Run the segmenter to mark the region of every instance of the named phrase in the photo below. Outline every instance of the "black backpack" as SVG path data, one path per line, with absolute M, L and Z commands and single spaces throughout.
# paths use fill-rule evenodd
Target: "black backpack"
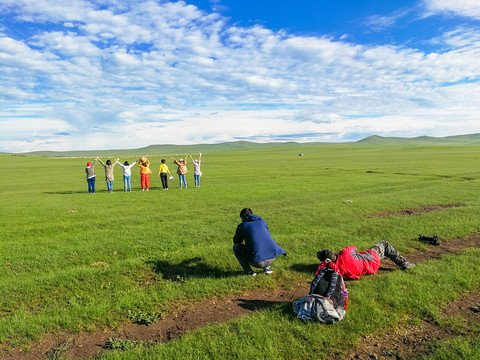
M 322 262 L 319 267 L 311 284 L 309 295 L 294 302 L 293 309 L 299 318 L 306 320 L 317 320 L 324 323 L 335 323 L 341 321 L 345 317 L 348 303 L 348 292 L 345 286 L 343 277 L 332 267 L 336 267 L 330 262 Z

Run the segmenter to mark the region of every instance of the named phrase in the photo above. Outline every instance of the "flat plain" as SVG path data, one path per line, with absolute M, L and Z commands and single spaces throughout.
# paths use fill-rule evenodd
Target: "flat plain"
M 100 158 L 133 162 L 141 155 L 148 155 L 152 164 L 151 189 L 147 192 L 140 191 L 139 168 L 133 167 L 132 193 L 124 193 L 121 168 L 115 167 L 114 193 L 107 193 L 103 167 L 97 163 L 96 195 L 88 194 L 84 168 L 95 157 L 57 157 L 2 154 L 0 158 L 2 204 L 0 210 L 0 358 L 82 358 L 89 354 L 70 351 L 75 338 L 120 329 L 128 324 L 149 320 L 157 324 L 172 318 L 180 306 L 193 312 L 196 306 L 214 300 L 218 304 L 233 297 L 256 299 L 252 294 L 262 293 L 263 306 L 237 318 L 215 321 L 166 341 L 145 341 L 116 338 L 109 343 L 97 344 L 98 352 L 93 357 L 112 359 L 300 359 L 346 358 L 368 338 L 421 327 L 426 318 L 442 327 L 455 329 L 455 336 L 436 339 L 410 357 L 439 359 L 480 357 L 479 323 L 462 320 L 462 316 L 446 316 L 443 310 L 452 303 L 469 295 L 478 304 L 480 249 L 470 246 L 419 262 L 413 270 L 401 271 L 392 267 L 378 274 L 347 283 L 349 294 L 349 309 L 343 322 L 331 326 L 301 322 L 292 312 L 290 298 L 277 302 L 278 294 L 304 285 L 306 294 L 317 264 L 315 252 L 323 248 L 339 250 L 350 244 L 364 251 L 380 240 L 387 240 L 407 258 L 422 259 L 432 246 L 418 241 L 418 235 L 439 236 L 441 243 L 480 235 L 480 171 L 478 161 L 480 146 L 442 145 L 295 144 L 291 143 L 239 149 L 216 147 L 204 151 L 200 145 L 194 151 L 203 151 L 201 188 L 193 188 L 193 165 L 187 177 L 189 188 L 180 190 L 177 178 L 170 182 L 169 191 L 163 191 L 156 176 L 161 158 L 166 158 L 172 174 L 177 170 L 165 153 L 110 152 Z M 288 252 L 274 262 L 272 276 L 244 277 L 232 251 L 232 238 L 243 207 L 249 207 L 266 221 L 275 240 Z M 40 357 L 33 350 L 47 338 L 74 339 L 45 350 Z M 385 351 L 384 357 L 403 356 L 401 349 Z

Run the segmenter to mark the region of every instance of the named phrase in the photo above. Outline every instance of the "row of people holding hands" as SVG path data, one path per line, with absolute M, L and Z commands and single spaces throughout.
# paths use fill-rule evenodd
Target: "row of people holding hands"
M 85 170 L 89 193 L 95 194 L 95 181 L 96 177 L 95 168 L 95 164 L 97 160 L 105 169 L 105 177 L 108 192 L 113 192 L 114 168 L 117 164 L 123 168 L 124 192 L 131 191 L 131 168 L 136 165 L 140 168 L 140 180 L 142 191 L 148 191 L 150 187 L 150 175 L 152 171 L 150 168 L 150 162 L 147 157 L 143 156 L 138 160 L 131 164 L 127 161 L 121 164 L 118 157 L 113 163 L 109 159 L 105 163 L 97 156 L 93 162 L 88 162 Z M 185 158 L 181 158 L 177 161 L 173 156 L 169 155 L 175 165 L 177 165 L 177 173 L 179 177 L 180 189 L 187 188 L 186 174 L 188 173 L 187 164 L 188 156 L 191 159 L 194 167 L 194 180 L 196 188 L 200 187 L 200 178 L 202 174 L 200 169 L 202 153 L 198 153 L 198 159 L 194 159 L 192 155 L 186 154 Z M 174 178 L 170 172 L 165 160 L 163 158 L 156 177 L 161 179 L 163 190 L 168 190 L 168 180 L 173 180 Z

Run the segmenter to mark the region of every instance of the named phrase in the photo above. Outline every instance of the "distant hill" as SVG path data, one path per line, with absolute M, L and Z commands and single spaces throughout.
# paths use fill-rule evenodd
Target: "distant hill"
M 215 144 L 178 145 L 165 144 L 167 145 L 151 145 L 146 147 L 135 149 L 90 150 L 86 151 L 37 151 L 24 153 L 21 155 L 29 155 L 53 157 L 89 157 L 100 156 L 121 157 L 163 155 L 172 154 L 182 155 L 189 154 L 193 154 L 201 152 L 213 152 L 245 149 L 268 148 L 283 146 L 298 146 L 299 144 L 294 142 L 272 143 L 258 143 L 246 141 L 237 141 Z
M 37 151 L 24 153 L 20 155 L 31 155 L 53 157 L 92 157 L 97 156 L 122 157 L 162 155 L 175 154 L 178 156 L 190 153 L 227 151 L 245 149 L 258 149 L 289 146 L 299 147 L 300 143 L 292 142 L 286 142 L 258 143 L 246 141 L 237 141 L 214 144 L 176 145 L 167 144 L 165 145 L 153 145 L 141 148 L 131 149 L 96 150 L 82 151 Z M 480 145 L 480 133 L 478 134 L 462 135 L 443 137 L 438 137 L 422 136 L 410 138 L 392 137 L 385 137 L 374 135 L 355 142 L 346 142 L 340 144 L 347 145 L 391 145 L 414 146 L 443 145 Z M 338 143 L 325 143 L 318 142 L 314 143 L 304 143 L 304 145 L 338 145 Z
M 422 136 L 410 138 L 392 137 L 385 137 L 374 135 L 355 142 L 355 144 L 378 145 L 414 145 L 418 146 L 425 145 L 480 145 L 480 133 L 476 134 L 460 135 L 455 136 L 441 137 Z

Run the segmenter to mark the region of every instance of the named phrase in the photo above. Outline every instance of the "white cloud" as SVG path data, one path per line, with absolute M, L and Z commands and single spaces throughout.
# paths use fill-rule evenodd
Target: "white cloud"
M 480 18 L 480 4 L 478 0 L 458 0 L 454 1 L 448 0 L 424 0 L 425 5 L 427 10 L 427 14 L 436 14 L 441 13 L 454 14 L 466 17 L 472 17 L 478 19 Z
M 142 2 L 104 1 L 102 10 L 93 1 L 19 1 L 0 0 L 0 9 L 13 12 L 18 19 L 54 23 L 55 27 L 42 26 L 42 30 L 25 39 L 14 39 L 4 34 L 0 39 L 0 151 L 28 151 L 35 147 L 53 150 L 116 148 L 120 146 L 134 148 L 161 142 L 180 143 L 213 142 L 247 138 L 264 140 L 290 137 L 296 139 L 341 141 L 352 133 L 377 133 L 387 135 L 394 133 L 447 135 L 457 126 L 466 132 L 480 132 L 478 100 L 480 72 L 480 37 L 475 29 L 459 28 L 433 40 L 443 50 L 431 53 L 394 46 L 366 46 L 320 37 L 295 36 L 257 26 L 247 28 L 229 27 L 227 21 L 217 14 L 208 14 L 182 2 Z M 29 129 L 31 124 L 38 131 L 36 140 Z M 86 142 L 83 135 L 88 131 L 90 135 Z M 103 136 L 106 132 L 114 134 L 111 138 Z

